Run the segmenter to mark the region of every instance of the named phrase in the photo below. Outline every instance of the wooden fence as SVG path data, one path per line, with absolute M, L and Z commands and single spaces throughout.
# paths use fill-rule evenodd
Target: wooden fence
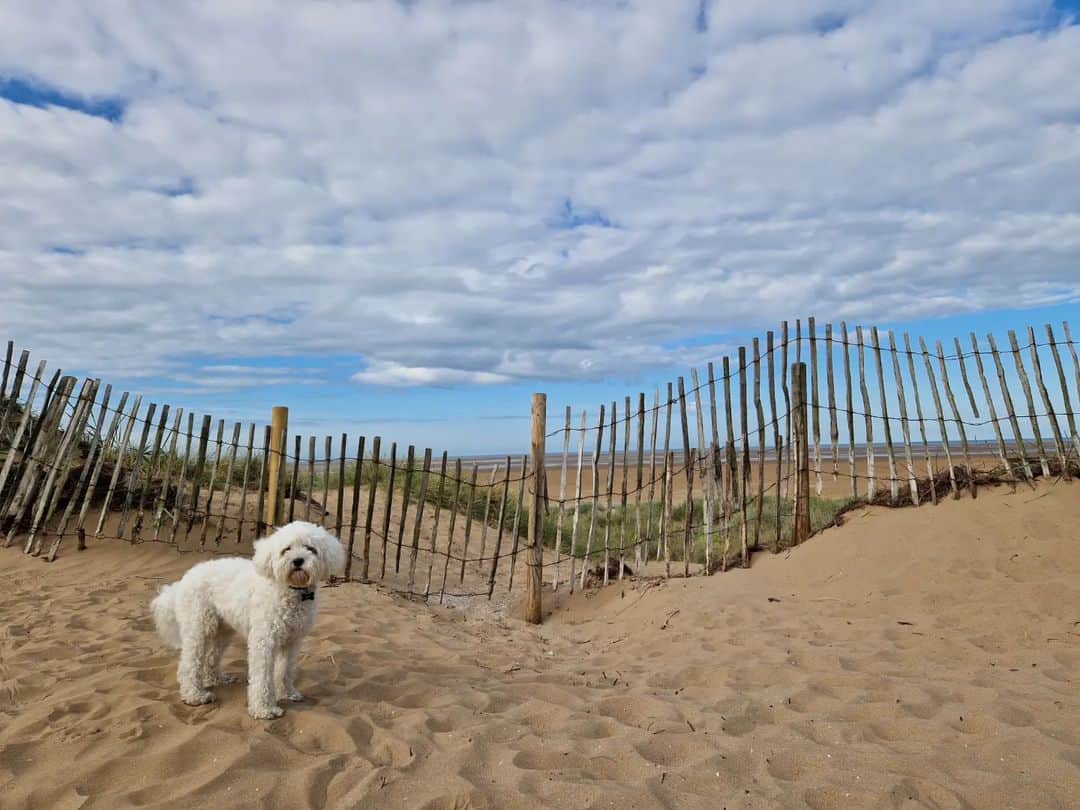
M 1067 323 L 1062 324 L 1063 341 L 1048 324 L 1041 340 L 1031 327 L 1023 337 L 1008 331 L 1008 352 L 1000 351 L 993 335 L 953 340 L 950 353 L 939 340 L 931 350 L 924 339 L 859 327 L 820 325 L 813 318 L 769 332 L 734 354 L 689 375 L 654 391 L 650 408 L 644 392 L 599 406 L 596 422 L 566 407 L 563 426 L 549 434 L 562 450 L 553 488 L 558 494 L 548 540 L 555 552 L 551 586 L 582 587 L 592 577 L 604 582 L 660 564 L 664 575 L 713 570 L 748 564 L 752 550 L 778 550 L 832 523 L 854 502 L 920 506 L 967 490 L 974 498 L 980 482 L 1031 483 L 1036 477 L 1077 475 L 1080 447 L 1073 402 L 1080 398 L 1080 360 Z M 805 360 L 808 379 L 794 376 Z M 805 425 L 807 434 L 804 453 L 798 440 Z M 800 472 L 807 479 L 803 487 L 796 486 Z
M 1080 400 L 1080 360 L 1067 324 L 1009 335 L 1003 351 L 991 335 L 945 346 L 873 329 L 823 326 L 810 319 L 769 332 L 737 352 L 660 388 L 599 405 L 595 420 L 566 408 L 562 426 L 546 431 L 547 406 L 534 401 L 530 454 L 482 460 L 459 458 L 367 437 L 304 437 L 289 432 L 284 409 L 268 425 L 231 423 L 153 402 L 45 367 L 8 343 L 0 392 L 0 543 L 52 561 L 67 539 L 84 548 L 87 537 L 170 544 L 179 550 L 237 553 L 274 523 L 310 519 L 336 532 L 349 548 L 347 579 L 380 581 L 408 596 L 441 600 L 506 593 L 525 580 L 529 610 L 539 619 L 539 581 L 571 589 L 632 575 L 687 575 L 747 564 L 754 549 L 780 549 L 833 522 L 852 500 L 921 506 L 996 479 L 1023 486 L 1040 476 L 1077 475 L 1080 446 L 1073 403 Z

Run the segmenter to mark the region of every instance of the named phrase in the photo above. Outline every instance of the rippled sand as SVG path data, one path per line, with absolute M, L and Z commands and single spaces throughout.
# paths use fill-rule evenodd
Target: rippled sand
M 1080 487 L 1063 483 L 1013 492 L 1001 487 L 932 508 L 851 512 L 844 524 L 779 557 L 756 556 L 751 570 L 683 581 L 627 581 L 599 592 L 548 597 L 551 614 L 543 628 L 526 627 L 508 612 L 425 607 L 358 583 L 325 590 L 322 615 L 301 659 L 300 687 L 310 698 L 271 723 L 246 716 L 243 686 L 220 687 L 218 705 L 189 707 L 178 702 L 174 654 L 156 641 L 146 606 L 159 584 L 174 579 L 199 558 L 159 546 L 98 543 L 80 554 L 68 548 L 54 565 L 0 549 L 6 574 L 0 596 L 0 808 L 246 807 L 497 808 L 942 807 L 1075 807 L 1080 782 Z M 240 646 L 226 653 L 227 671 L 244 672 Z

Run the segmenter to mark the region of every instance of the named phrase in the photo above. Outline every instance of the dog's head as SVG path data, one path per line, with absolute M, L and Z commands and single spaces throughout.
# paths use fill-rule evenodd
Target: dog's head
M 318 525 L 301 521 L 296 521 L 286 525 L 267 537 L 259 540 L 254 545 L 253 563 L 258 573 L 281 584 L 296 588 L 314 588 L 318 582 L 342 573 L 345 561 L 345 553 L 338 539 Z

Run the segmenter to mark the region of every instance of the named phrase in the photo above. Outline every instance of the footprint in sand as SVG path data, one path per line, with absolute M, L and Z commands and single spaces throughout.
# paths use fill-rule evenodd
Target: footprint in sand
M 807 770 L 814 770 L 805 761 L 803 757 L 794 752 L 784 751 L 779 751 L 771 754 L 767 759 L 767 771 L 773 778 L 785 781 L 795 781 L 801 778 Z
M 1031 726 L 1034 722 L 1034 716 L 1029 712 L 1013 704 L 1005 703 L 1000 706 L 995 713 L 998 720 L 1008 725 L 1015 727 L 1026 727 Z
M 690 733 L 664 733 L 654 735 L 646 742 L 634 745 L 634 749 L 645 760 L 656 765 L 667 766 L 684 766 L 701 760 L 715 753 L 714 747 L 705 741 L 705 737 Z

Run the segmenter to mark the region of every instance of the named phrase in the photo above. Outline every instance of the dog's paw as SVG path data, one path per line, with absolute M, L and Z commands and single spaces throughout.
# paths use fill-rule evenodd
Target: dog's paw
M 249 707 L 249 715 L 255 719 L 269 720 L 279 718 L 285 714 L 284 710 L 276 706 L 266 706 L 264 707 Z
M 185 704 L 196 706 L 203 705 L 215 702 L 216 698 L 213 692 L 206 690 L 201 690 L 193 692 L 189 692 L 181 695 L 181 698 Z
M 284 699 L 293 702 L 300 702 L 304 700 L 304 695 L 294 688 L 285 692 Z

